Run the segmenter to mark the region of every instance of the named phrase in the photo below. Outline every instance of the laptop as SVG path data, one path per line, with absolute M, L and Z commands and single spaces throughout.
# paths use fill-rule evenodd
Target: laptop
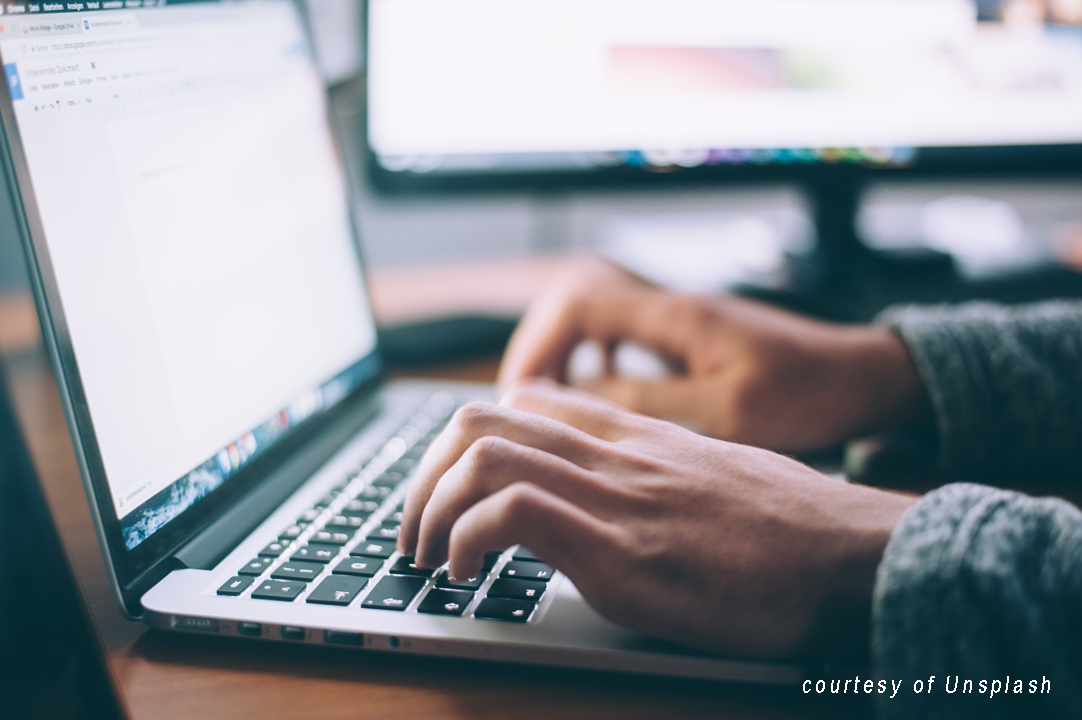
M 284 643 L 341 645 L 368 652 L 407 653 L 770 683 L 794 683 L 804 675 L 798 665 L 717 657 L 658 641 L 605 620 L 588 605 L 568 579 L 521 547 L 492 552 L 480 576 L 452 583 L 445 570 L 423 572 L 393 549 L 407 483 L 425 449 L 463 402 L 494 397 L 491 386 L 386 380 L 351 213 L 349 178 L 332 132 L 324 86 L 314 64 L 302 10 L 290 0 L 202 2 L 158 0 L 86 1 L 9 3 L 0 24 L 0 50 L 7 80 L 1 103 L 4 160 L 18 213 L 36 298 L 112 587 L 123 613 L 159 629 Z
M 105 651 L 92 623 L 78 579 L 70 567 L 23 442 L 0 366 L 0 648 L 0 694 L 5 717 L 119 720 L 128 716 L 116 690 Z M 27 618 L 47 614 L 49 622 L 27 622 Z

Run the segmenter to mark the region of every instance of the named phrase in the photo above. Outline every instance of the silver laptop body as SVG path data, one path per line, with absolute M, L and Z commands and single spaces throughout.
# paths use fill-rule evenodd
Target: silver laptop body
M 398 514 L 412 467 L 458 405 L 473 399 L 493 399 L 491 387 L 449 383 L 385 382 L 350 210 L 349 184 L 331 132 L 324 89 L 313 62 L 301 11 L 289 0 L 172 3 L 161 0 L 8 3 L 0 27 L 0 49 L 7 80 L 0 104 L 4 129 L 3 158 L 29 261 L 36 298 L 110 579 L 124 614 L 161 629 L 283 642 L 344 645 L 368 651 L 410 653 L 770 683 L 796 682 L 804 669 L 794 665 L 714 657 L 661 642 L 608 622 L 587 606 L 571 582 L 518 547 L 487 557 L 488 571 L 464 587 L 419 571 L 392 551 Z

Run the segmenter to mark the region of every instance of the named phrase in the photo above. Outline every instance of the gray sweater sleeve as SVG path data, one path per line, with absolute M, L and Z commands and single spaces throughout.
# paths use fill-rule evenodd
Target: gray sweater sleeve
M 953 484 L 927 494 L 906 512 L 893 532 L 877 572 L 872 619 L 872 655 L 880 678 L 903 681 L 896 697 L 878 696 L 880 715 L 885 718 L 1034 717 L 1082 717 L 1082 513 L 1064 501 L 1031 497 L 977 485 Z M 1001 684 L 998 695 L 989 696 L 996 680 Z M 972 680 L 971 692 L 965 693 L 965 680 Z M 920 694 L 913 690 L 917 679 L 922 683 Z M 986 680 L 986 692 L 980 693 L 980 680 Z M 1001 687 L 1010 677 L 1009 694 Z
M 959 306 L 905 307 L 888 309 L 877 321 L 892 326 L 905 342 L 928 393 L 936 420 L 940 444 L 939 461 L 941 469 L 972 474 L 1023 471 L 1076 469 L 1082 465 L 1082 301 L 1055 301 L 1011 308 L 987 303 L 972 303 Z

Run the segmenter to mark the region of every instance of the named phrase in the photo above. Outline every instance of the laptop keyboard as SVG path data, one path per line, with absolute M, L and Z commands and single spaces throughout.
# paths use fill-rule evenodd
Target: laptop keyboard
M 431 397 L 373 457 L 345 477 L 331 492 L 281 530 L 276 541 L 271 542 L 217 590 L 218 596 L 280 602 L 303 602 L 330 606 L 467 617 L 526 623 L 534 613 L 554 571 L 525 548 L 486 554 L 482 572 L 472 578 L 451 580 L 445 568 L 432 570 L 418 568 L 411 557 L 400 556 L 394 549 L 402 518 L 402 493 L 396 492 L 406 481 L 433 440 L 442 432 L 455 408 L 453 399 L 443 392 Z

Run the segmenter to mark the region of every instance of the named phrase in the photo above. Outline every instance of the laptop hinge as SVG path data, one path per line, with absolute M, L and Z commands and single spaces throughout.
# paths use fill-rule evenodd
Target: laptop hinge
M 236 504 L 195 536 L 171 557 L 180 567 L 211 570 L 222 560 L 361 429 L 378 411 L 382 404 L 379 393 L 374 397 L 370 396 L 341 416 L 293 453 L 251 491 L 238 500 Z

